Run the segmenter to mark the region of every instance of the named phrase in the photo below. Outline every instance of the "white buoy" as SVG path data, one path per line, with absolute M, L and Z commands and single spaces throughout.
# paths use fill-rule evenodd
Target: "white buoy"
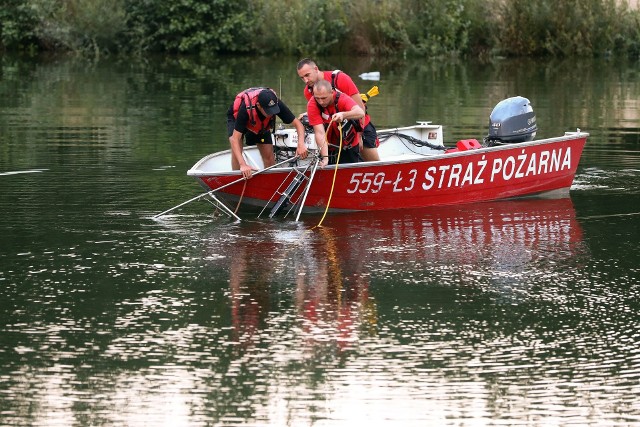
M 374 72 L 369 72 L 360 74 L 359 77 L 364 80 L 370 80 L 379 81 L 380 79 L 380 72 L 376 71 Z

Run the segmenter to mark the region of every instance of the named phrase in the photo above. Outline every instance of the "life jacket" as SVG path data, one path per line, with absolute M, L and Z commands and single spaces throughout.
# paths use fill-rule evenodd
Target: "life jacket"
M 267 117 L 261 119 L 258 113 L 256 106 L 257 99 L 260 92 L 265 89 L 271 90 L 270 88 L 260 87 L 246 89 L 238 94 L 236 95 L 233 106 L 233 116 L 237 119 L 238 112 L 243 101 L 249 117 L 249 120 L 247 124 L 247 129 L 253 133 L 258 134 L 271 129 L 274 128 L 275 116 Z
M 342 122 L 342 144 L 343 148 L 350 148 L 359 145 L 358 133 L 363 130 L 359 120 L 349 119 Z M 340 128 L 338 122 L 328 122 L 324 124 L 328 140 L 340 141 Z M 334 89 L 336 94 L 334 98 L 334 114 L 338 112 L 338 103 L 342 92 Z M 333 115 L 327 110 L 329 109 L 322 107 L 316 100 L 316 103 L 320 111 L 321 115 L 324 113 L 328 116 Z

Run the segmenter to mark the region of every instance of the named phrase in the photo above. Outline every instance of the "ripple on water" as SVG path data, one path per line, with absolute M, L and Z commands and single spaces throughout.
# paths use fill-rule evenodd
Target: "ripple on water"
M 510 204 L 490 214 L 472 206 L 444 217 L 433 214 L 349 221 L 310 233 L 306 226 L 264 222 L 203 224 L 199 217 L 183 216 L 147 224 L 132 231 L 113 230 L 92 238 L 22 254 L 13 270 L 1 274 L 17 307 L 5 330 L 19 359 L 10 359 L 10 375 L 1 377 L 14 403 L 4 414 L 11 424 L 37 402 L 36 419 L 55 413 L 50 423 L 62 425 L 78 416 L 92 424 L 148 423 L 282 425 L 293 419 L 301 423 L 331 424 L 395 422 L 404 425 L 447 424 L 452 419 L 481 424 L 495 419 L 510 423 L 548 424 L 570 419 L 615 423 L 634 419 L 639 376 L 638 333 L 627 326 L 636 324 L 638 291 L 633 272 L 616 270 L 615 260 L 594 261 L 571 211 L 523 214 Z

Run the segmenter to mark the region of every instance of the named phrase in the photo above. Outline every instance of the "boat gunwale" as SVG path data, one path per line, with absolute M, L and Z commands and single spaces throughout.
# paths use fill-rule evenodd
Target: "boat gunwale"
M 408 163 L 412 163 L 436 160 L 444 158 L 453 158 L 481 154 L 489 152 L 496 152 L 513 149 L 515 147 L 529 147 L 549 144 L 589 137 L 589 132 L 577 131 L 575 132 L 566 132 L 561 136 L 554 137 L 518 143 L 513 143 L 456 152 L 438 152 L 431 154 L 422 154 L 416 153 L 403 158 L 354 163 L 340 164 L 337 170 L 346 169 L 356 169 L 366 167 L 384 167 L 392 165 L 402 165 Z M 202 158 L 186 172 L 188 176 L 199 178 L 213 176 L 235 176 L 241 173 L 237 170 L 217 171 L 205 171 L 198 169 L 199 166 L 213 158 L 226 156 L 231 154 L 231 149 L 221 151 L 212 153 Z M 289 171 L 293 168 L 291 166 L 274 168 L 263 173 L 269 174 L 278 173 Z M 415 129 L 415 127 L 409 127 L 405 128 L 396 128 L 393 130 L 408 129 Z M 378 132 L 381 133 L 387 130 Z

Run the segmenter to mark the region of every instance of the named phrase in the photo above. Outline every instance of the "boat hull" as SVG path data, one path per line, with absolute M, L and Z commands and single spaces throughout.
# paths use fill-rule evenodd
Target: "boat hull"
M 560 137 L 522 143 L 428 155 L 404 155 L 377 161 L 318 168 L 311 182 L 302 212 L 325 211 L 329 205 L 329 211 L 369 211 L 457 204 L 525 197 L 566 196 L 573 181 L 588 134 L 576 131 Z M 287 167 L 267 170 L 246 181 L 242 181 L 219 190 L 215 194 L 235 207 L 240 203 L 240 209 L 261 208 L 272 205 L 278 196 L 278 192 L 292 168 Z M 216 190 L 240 178 L 238 171 L 213 172 L 202 169 L 202 160 L 187 173 L 198 179 L 206 190 Z M 301 195 L 302 185 L 293 200 Z

